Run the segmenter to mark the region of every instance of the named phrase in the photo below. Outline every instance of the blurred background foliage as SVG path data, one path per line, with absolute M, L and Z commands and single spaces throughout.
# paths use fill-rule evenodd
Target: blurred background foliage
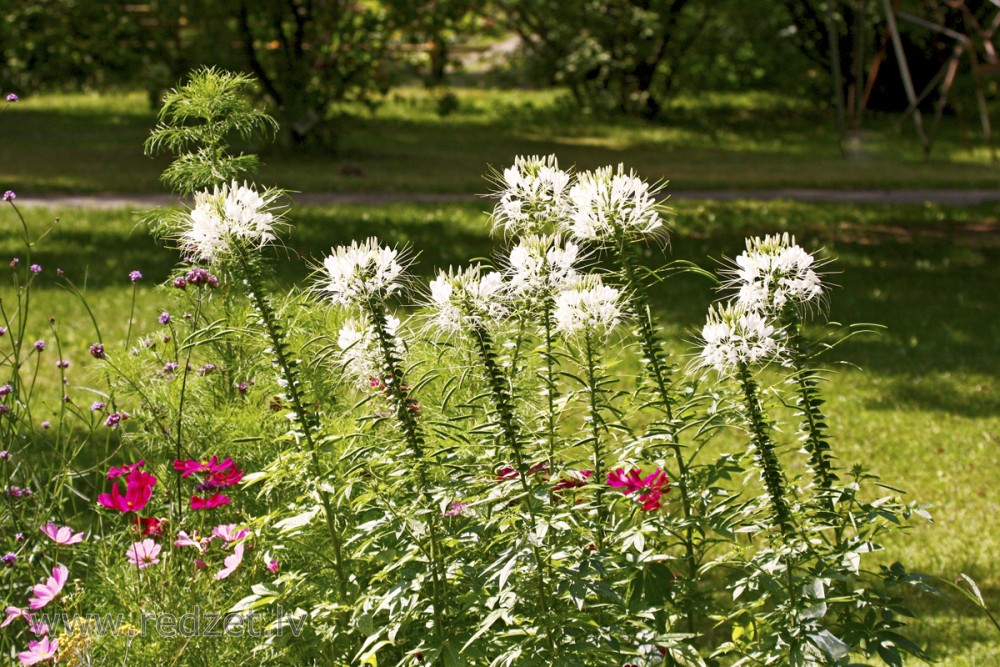
M 824 109 L 835 105 L 834 71 L 847 108 L 900 111 L 908 106 L 892 49 L 888 47 L 884 5 L 876 0 L 721 0 L 249 0 L 4 0 L 0 26 L 0 80 L 14 92 L 144 88 L 154 106 L 166 91 L 196 66 L 213 65 L 253 74 L 260 82 L 259 93 L 277 108 L 287 143 L 335 146 L 344 104 L 378 104 L 392 87 L 422 83 L 438 90 L 438 112 L 448 114 L 456 105 L 446 86 L 565 87 L 578 107 L 592 111 L 662 120 L 675 96 L 701 91 L 770 90 L 803 98 Z M 932 80 L 950 56 L 955 40 L 941 33 L 910 25 L 902 29 L 903 46 L 917 90 Z M 937 0 L 907 0 L 894 6 L 961 33 L 967 31 L 970 18 L 985 26 L 998 8 L 988 1 L 966 3 L 963 11 Z M 975 105 L 968 81 L 958 80 L 951 102 L 954 109 Z M 853 113 L 852 126 L 860 126 L 862 113 Z

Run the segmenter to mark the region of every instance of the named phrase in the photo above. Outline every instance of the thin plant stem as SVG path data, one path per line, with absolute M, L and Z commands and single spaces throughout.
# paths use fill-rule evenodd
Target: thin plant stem
M 190 364 L 196 344 L 193 340 L 187 346 L 187 355 L 183 366 L 181 386 L 179 397 L 175 439 L 175 460 L 182 460 L 182 434 L 185 399 L 188 378 L 190 374 Z M 176 469 L 175 473 L 176 485 L 176 510 L 179 523 L 183 518 L 182 485 L 182 471 Z M 195 307 L 194 323 L 197 322 L 203 303 L 204 295 L 203 288 L 199 286 Z
M 598 357 L 593 343 L 591 331 L 586 330 L 584 334 L 584 349 L 589 399 L 589 419 L 591 427 L 591 432 L 594 479 L 597 485 L 595 495 L 597 518 L 596 540 L 598 549 L 603 551 L 604 545 L 604 534 L 605 512 L 603 500 L 603 494 L 605 477 L 605 454 L 602 446 L 600 428 L 601 422 L 598 379 Z
M 744 417 L 750 432 L 755 462 L 760 469 L 770 503 L 773 519 L 784 535 L 792 531 L 792 517 L 785 497 L 786 493 L 781 465 L 777 457 L 774 444 L 769 435 L 769 427 L 759 397 L 759 389 L 747 364 L 741 363 L 736 374 L 743 393 Z
M 135 309 L 137 285 L 133 280 L 132 284 L 130 308 L 125 346 L 126 351 L 129 348 L 131 339 Z
M 663 356 L 662 345 L 657 334 L 656 323 L 651 310 L 645 283 L 640 277 L 634 250 L 622 234 L 617 242 L 618 257 L 630 295 L 630 309 L 635 320 L 641 349 L 655 391 L 666 417 L 665 429 L 669 440 L 668 444 L 677 467 L 677 482 L 685 525 L 685 531 L 683 540 L 688 581 L 693 585 L 698 575 L 698 561 L 695 553 L 693 513 L 688 469 L 674 416 L 674 399 L 670 387 L 670 370 Z M 695 608 L 686 609 L 687 632 L 694 633 L 697 625 Z
M 263 292 L 262 279 L 256 266 L 241 248 L 237 246 L 235 254 L 243 274 L 243 279 L 251 304 L 259 317 L 270 344 L 273 361 L 285 386 L 286 395 L 294 411 L 296 421 L 306 445 L 317 482 L 317 491 L 323 507 L 327 527 L 333 548 L 338 582 L 338 589 L 342 598 L 347 599 L 347 579 L 342 546 L 342 536 L 337 528 L 334 510 L 329 494 L 323 487 L 321 481 L 325 476 L 319 457 L 313 433 L 317 425 L 314 415 L 307 412 L 302 396 L 296 367 L 299 362 L 289 357 L 284 332 L 267 296 Z
M 525 507 L 529 515 L 532 533 L 536 535 L 539 524 L 538 517 L 532 502 L 532 492 L 527 480 L 529 471 L 520 439 L 520 433 L 508 384 L 496 361 L 492 337 L 482 324 L 473 323 L 470 330 L 480 361 L 486 373 L 495 411 L 504 443 L 513 456 L 517 470 L 517 478 L 523 494 Z M 538 545 L 533 537 L 529 540 L 536 568 L 536 579 L 541 610 L 548 630 L 547 637 L 551 648 L 555 652 L 557 643 L 553 635 L 553 629 L 550 623 L 551 595 L 545 578 L 546 564 Z
M 372 301 L 366 304 L 366 312 L 370 319 L 378 344 L 383 376 L 381 380 L 386 394 L 393 406 L 396 419 L 416 460 L 421 504 L 431 504 L 430 483 L 427 474 L 424 446 L 424 435 L 417 416 L 416 404 L 405 382 L 401 361 L 398 357 L 390 330 L 384 304 L 378 301 Z M 444 605 L 445 595 L 444 584 L 446 580 L 441 561 L 443 555 L 440 543 L 438 520 L 438 513 L 431 508 L 428 521 L 429 550 L 425 550 L 429 558 L 432 581 L 432 611 L 434 618 L 435 633 L 440 642 L 445 641 Z

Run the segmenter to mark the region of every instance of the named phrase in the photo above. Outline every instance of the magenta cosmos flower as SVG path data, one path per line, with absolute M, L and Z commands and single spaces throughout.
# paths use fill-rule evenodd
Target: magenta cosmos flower
M 637 500 L 643 504 L 642 509 L 647 512 L 661 507 L 660 499 L 663 493 L 669 491 L 668 479 L 665 472 L 658 468 L 645 477 L 641 477 L 641 469 L 635 468 L 626 473 L 624 469 L 619 468 L 607 473 L 607 483 L 613 488 L 621 488 L 624 495 L 630 495 L 638 492 Z
M 142 468 L 145 463 L 143 459 L 133 464 L 127 464 L 121 467 L 110 467 L 107 475 L 107 479 L 113 479 L 119 477 L 128 475 L 133 471 Z
M 82 541 L 84 537 L 84 532 L 74 533 L 69 526 L 59 527 L 50 522 L 40 527 L 41 532 L 60 545 L 70 545 L 78 543 Z
M 218 461 L 218 456 L 214 456 L 207 461 L 200 461 L 192 459 L 174 461 L 174 469 L 182 473 L 182 478 L 186 478 L 195 473 L 207 472 L 212 474 L 223 472 L 235 467 L 235 463 L 232 459 L 228 457 L 221 462 Z
M 231 503 L 231 498 L 222 494 L 216 493 L 210 497 L 204 498 L 197 496 L 192 496 L 190 500 L 190 507 L 192 511 L 212 509 Z
M 213 472 L 207 474 L 204 482 L 196 486 L 197 491 L 213 490 L 217 488 L 235 485 L 242 481 L 246 470 L 235 469 Z
M 47 637 L 43 637 L 40 641 L 29 640 L 29 647 L 27 651 L 18 652 L 18 658 L 22 665 L 26 666 L 51 660 L 57 655 L 59 648 L 58 640 L 51 640 Z
M 44 583 L 35 585 L 32 590 L 35 596 L 29 599 L 29 609 L 36 610 L 43 608 L 57 596 L 63 588 L 68 578 L 68 568 L 60 564 L 52 569 L 52 576 L 47 578 Z
M 127 557 L 130 563 L 139 569 L 143 569 L 149 566 L 160 562 L 158 557 L 161 551 L 161 546 L 157 544 L 151 539 L 148 538 L 134 544 L 127 550 Z
M 134 529 L 140 532 L 142 536 L 157 535 L 162 534 L 163 528 L 161 520 L 155 517 L 139 517 L 131 519 L 134 525 Z
M 564 491 L 586 486 L 589 482 L 590 477 L 594 474 L 592 470 L 583 470 L 581 471 L 571 471 L 567 477 L 560 478 L 553 486 L 553 493 L 558 493 Z
M 117 483 L 113 484 L 111 494 L 105 493 L 99 495 L 97 500 L 100 505 L 109 509 L 113 509 L 123 512 L 140 511 L 145 507 L 151 496 L 153 488 L 158 482 L 153 475 L 134 468 L 126 477 L 126 493 L 122 496 Z

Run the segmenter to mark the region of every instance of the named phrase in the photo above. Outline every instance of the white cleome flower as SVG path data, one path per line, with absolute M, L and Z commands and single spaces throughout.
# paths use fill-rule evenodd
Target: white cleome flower
M 429 284 L 430 292 L 431 325 L 447 335 L 465 330 L 469 326 L 483 326 L 490 328 L 500 323 L 508 315 L 508 288 L 501 274 L 492 271 L 484 274 L 481 266 L 477 264 L 463 270 L 439 271 L 438 276 Z
M 341 357 L 346 373 L 354 377 L 359 385 L 365 387 L 378 386 L 382 383 L 381 370 L 384 366 L 384 353 L 380 348 L 377 338 L 369 321 L 363 318 L 361 319 L 351 319 L 344 323 L 338 334 L 338 346 L 341 351 Z M 401 320 L 389 314 L 386 319 L 386 329 L 392 341 L 392 351 L 398 361 L 404 361 L 405 349 L 403 342 L 397 335 Z
M 582 333 L 608 334 L 622 319 L 622 295 L 620 290 L 605 285 L 598 276 L 584 275 L 572 282 L 555 297 L 554 317 L 557 330 L 568 338 Z
M 491 216 L 494 231 L 501 230 L 508 235 L 512 235 L 541 232 L 552 226 L 562 224 L 568 216 L 569 211 L 568 190 L 571 178 L 569 173 L 559 168 L 557 159 L 553 154 L 544 158 L 537 156 L 518 156 L 511 167 L 507 167 L 497 179 L 499 200 Z
M 401 290 L 404 268 L 398 251 L 381 245 L 373 236 L 362 243 L 354 242 L 349 246 L 340 246 L 333 249 L 332 254 L 324 259 L 317 288 L 328 296 L 333 303 L 346 307 L 362 304 L 372 299 L 381 301 Z
M 624 166 L 620 164 L 615 172 L 610 166 L 580 174 L 569 194 L 572 208 L 567 228 L 572 235 L 581 240 L 604 242 L 614 242 L 620 236 L 630 239 L 644 238 L 662 231 L 664 227 L 660 206 L 655 199 L 658 189 L 650 186 L 631 171 L 625 173 Z
M 207 261 L 224 256 L 233 243 L 240 243 L 248 247 L 257 249 L 276 240 L 274 228 L 281 221 L 280 214 L 275 214 L 274 203 L 280 193 L 272 192 L 259 193 L 246 183 L 240 185 L 234 181 L 230 184 L 218 186 L 211 192 L 203 191 L 195 194 L 195 206 L 185 219 L 186 227 L 179 237 L 184 249 L 196 259 Z
M 747 250 L 735 258 L 735 267 L 727 271 L 731 276 L 726 285 L 738 291 L 738 301 L 748 309 L 773 311 L 783 309 L 787 304 L 802 305 L 816 303 L 823 298 L 824 286 L 820 277 L 814 269 L 816 262 L 815 257 L 796 244 L 794 238 L 784 234 L 746 239 Z
M 509 252 L 507 272 L 511 293 L 515 296 L 531 299 L 535 299 L 553 295 L 578 276 L 576 266 L 579 256 L 579 247 L 571 242 L 564 242 L 559 236 L 541 235 L 531 235 L 522 238 L 518 244 Z
M 776 357 L 779 351 L 778 337 L 775 329 L 761 313 L 746 309 L 740 303 L 713 307 L 709 312 L 706 323 L 701 332 L 703 346 L 699 361 L 700 366 L 713 368 L 723 375 L 731 374 L 742 366 L 766 362 Z

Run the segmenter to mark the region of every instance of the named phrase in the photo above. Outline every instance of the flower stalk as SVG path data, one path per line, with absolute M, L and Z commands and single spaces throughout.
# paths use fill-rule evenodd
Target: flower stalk
M 500 428 L 502 440 L 513 457 L 517 472 L 517 478 L 524 497 L 524 505 L 528 513 L 533 535 L 537 535 L 539 523 L 537 514 L 533 505 L 531 489 L 527 480 L 529 468 L 521 442 L 519 425 L 515 413 L 512 394 L 507 380 L 498 364 L 492 337 L 484 325 L 470 316 L 469 323 L 471 336 L 475 345 L 477 354 L 486 374 L 497 422 Z M 533 537 L 529 540 L 536 569 L 536 578 L 539 595 L 539 605 L 543 615 L 547 620 L 551 607 L 551 595 L 545 577 L 547 567 L 539 546 Z M 549 626 L 548 640 L 551 648 L 555 651 L 556 643 Z
M 588 410 L 588 417 L 591 429 L 592 461 L 594 473 L 594 478 L 598 483 L 595 492 L 595 498 L 597 517 L 596 541 L 598 549 L 604 551 L 604 527 L 606 514 L 603 501 L 604 481 L 606 476 L 605 469 L 605 453 L 602 445 L 601 428 L 603 421 L 601 416 L 599 396 L 601 392 L 599 375 L 599 361 L 597 353 L 594 348 L 593 333 L 585 328 L 583 337 L 589 401 Z
M 783 471 L 777 456 L 775 446 L 769 435 L 769 424 L 760 401 L 759 388 L 747 363 L 739 363 L 737 370 L 737 378 L 743 393 L 744 418 L 750 432 L 754 459 L 761 473 L 770 503 L 773 520 L 784 535 L 793 529 L 793 522 L 787 502 Z
M 666 420 L 664 426 L 677 470 L 676 478 L 685 525 L 683 541 L 684 547 L 684 559 L 689 582 L 697 581 L 698 563 L 695 551 L 692 503 L 689 482 L 688 464 L 685 458 L 674 416 L 674 398 L 672 394 L 670 381 L 671 369 L 663 351 L 662 344 L 657 333 L 657 325 L 651 309 L 646 285 L 639 275 L 639 269 L 634 247 L 623 233 L 619 233 L 616 244 L 617 257 L 629 295 L 628 304 L 630 312 L 636 323 L 636 330 L 645 367 Z M 688 632 L 694 632 L 696 627 L 695 611 L 691 609 L 687 612 L 686 622 Z
M 421 498 L 424 503 L 431 504 L 430 483 L 427 473 L 424 445 L 425 438 L 417 416 L 416 402 L 410 395 L 402 369 L 402 362 L 398 355 L 385 308 L 381 300 L 372 298 L 365 301 L 364 306 L 371 323 L 376 340 L 382 368 L 382 382 L 398 423 L 415 458 Z M 428 523 L 429 548 L 424 548 L 430 563 L 432 581 L 432 608 L 435 630 L 438 640 L 443 642 L 445 638 L 444 607 L 446 579 L 442 562 L 442 548 L 440 542 L 438 513 L 430 511 Z
M 243 282 L 250 302 L 269 341 L 274 365 L 284 385 L 285 394 L 292 407 L 294 421 L 298 428 L 298 434 L 306 444 L 317 481 L 324 479 L 325 474 L 319 458 L 314 434 L 320 428 L 317 416 L 306 408 L 297 367 L 300 362 L 292 357 L 286 341 L 286 336 L 280 321 L 262 287 L 263 282 L 258 268 L 241 247 L 237 246 L 235 255 L 243 274 Z M 323 507 L 325 520 L 333 548 L 335 565 L 338 581 L 338 589 L 342 598 L 347 598 L 347 576 L 344 564 L 342 537 L 338 528 L 332 502 L 328 492 L 318 483 L 317 490 Z
M 837 477 L 834 471 L 833 459 L 826 431 L 826 421 L 821 407 L 823 402 L 819 395 L 818 379 L 814 370 L 806 364 L 809 357 L 806 339 L 802 331 L 801 319 L 796 308 L 786 308 L 786 329 L 788 351 L 793 371 L 792 380 L 795 384 L 796 402 L 802 422 L 801 427 L 804 436 L 803 445 L 808 457 L 808 464 L 816 486 L 821 504 L 827 509 L 833 509 L 831 491 Z
M 558 389 L 556 375 L 557 363 L 554 353 L 555 340 L 554 331 L 553 312 L 554 304 L 551 296 L 543 299 L 542 312 L 544 343 L 543 359 L 544 367 L 543 381 L 546 398 L 546 440 L 549 471 L 554 474 L 556 469 L 555 464 L 555 455 L 558 427 L 557 420 L 556 403 L 558 396 Z

